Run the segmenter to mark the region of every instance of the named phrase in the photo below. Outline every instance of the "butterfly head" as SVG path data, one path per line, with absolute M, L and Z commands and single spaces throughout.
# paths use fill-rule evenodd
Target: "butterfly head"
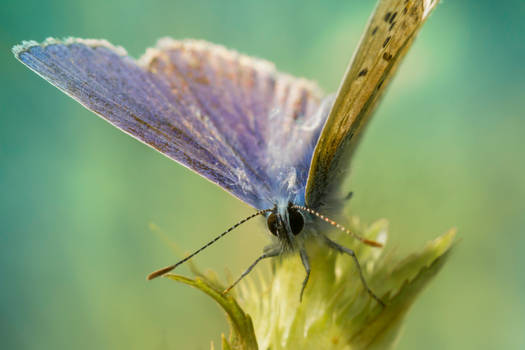
M 286 250 L 293 250 L 295 246 L 295 236 L 299 235 L 303 231 L 305 224 L 305 217 L 299 210 L 293 207 L 292 203 L 289 203 L 285 206 L 277 206 L 271 211 L 267 217 L 267 225 L 269 230 L 272 235 L 276 236 Z

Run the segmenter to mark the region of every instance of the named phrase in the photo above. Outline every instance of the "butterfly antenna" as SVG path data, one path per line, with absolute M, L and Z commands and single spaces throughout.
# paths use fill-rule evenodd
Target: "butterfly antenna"
M 242 224 L 250 220 L 255 217 L 273 210 L 274 209 L 263 209 L 265 210 L 260 210 L 253 214 L 245 218 L 234 225 L 219 235 L 211 241 L 200 248 L 188 256 L 176 263 L 153 272 L 147 276 L 147 280 L 151 280 L 155 278 L 159 277 L 173 270 L 177 267 L 190 259 L 211 245 Z
M 303 206 L 297 205 L 293 205 L 292 208 L 298 209 L 309 213 L 318 217 L 324 221 L 344 232 L 365 244 L 375 247 L 384 247 L 381 243 L 361 237 L 343 226 L 321 214 L 309 208 Z

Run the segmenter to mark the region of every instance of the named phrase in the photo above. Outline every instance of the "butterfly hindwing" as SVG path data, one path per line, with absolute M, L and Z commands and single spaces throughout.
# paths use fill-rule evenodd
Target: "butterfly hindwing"
M 318 112 L 321 103 L 321 93 L 312 83 L 280 73 L 268 62 L 247 57 L 219 46 L 200 41 L 162 39 L 156 48 L 150 49 L 138 62 L 130 58 L 122 48 L 116 47 L 102 40 L 68 39 L 62 41 L 48 39 L 45 43 L 27 42 L 12 49 L 17 58 L 51 83 L 103 118 L 120 129 L 208 179 L 254 207 L 260 209 L 272 207 L 282 185 L 273 174 L 281 170 L 274 165 L 287 158 L 291 158 L 291 166 L 300 165 L 298 182 L 304 194 L 310 156 L 328 111 L 325 105 L 321 116 Z
M 356 52 L 337 92 L 336 98 L 316 147 L 310 168 L 306 190 L 306 203 L 314 209 L 322 206 L 327 195 L 338 187 L 362 132 L 378 101 L 423 23 L 439 0 L 380 0 L 372 15 Z

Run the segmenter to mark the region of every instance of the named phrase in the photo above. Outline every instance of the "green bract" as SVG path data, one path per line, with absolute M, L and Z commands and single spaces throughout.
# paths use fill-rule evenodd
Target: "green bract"
M 298 257 L 291 257 L 274 260 L 273 267 L 267 274 L 251 274 L 229 295 L 222 294 L 224 287 L 211 271 L 206 275 L 198 273 L 195 279 L 174 275 L 167 275 L 172 279 L 196 287 L 213 298 L 226 312 L 231 328 L 229 339 L 222 337 L 222 348 L 244 350 L 265 349 L 389 349 L 396 344 L 403 318 L 420 292 L 442 267 L 453 244 L 455 229 L 430 242 L 421 250 L 403 259 L 398 258 L 390 253 L 384 253 L 384 249 L 370 247 L 354 241 L 343 234 L 334 233 L 334 239 L 355 251 L 362 265 L 365 276 L 370 286 L 388 306 L 383 307 L 370 298 L 362 286 L 357 269 L 350 258 L 321 245 L 313 245 L 308 248 L 312 269 L 311 276 L 302 302 L 298 301 L 304 270 Z M 353 228 L 356 232 L 367 238 L 385 243 L 387 236 L 387 221 L 380 220 L 365 229 Z

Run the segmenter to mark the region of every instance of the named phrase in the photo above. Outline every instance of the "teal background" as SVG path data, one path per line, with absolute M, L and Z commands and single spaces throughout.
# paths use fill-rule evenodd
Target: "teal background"
M 199 292 L 166 280 L 146 283 L 146 274 L 198 246 L 253 211 L 225 192 L 103 122 L 15 60 L 9 49 L 22 40 L 70 36 L 102 38 L 123 46 L 136 58 L 161 36 L 201 38 L 274 61 L 281 70 L 318 81 L 327 92 L 336 89 L 373 6 L 372 1 L 113 1 L 2 1 L 0 15 L 0 349 L 208 349 L 210 340 L 216 341 L 227 326 L 220 309 Z M 356 155 L 348 188 L 356 192 L 348 212 L 368 222 L 385 217 L 391 222 L 390 245 L 402 253 L 411 251 L 455 225 L 461 241 L 449 263 L 408 315 L 399 349 L 525 349 L 525 279 L 523 274 L 525 235 L 525 142 L 524 1 L 445 0 L 433 13 L 390 87 Z M 254 259 L 266 242 L 264 229 L 256 222 L 248 223 L 195 259 L 199 266 L 238 274 Z

